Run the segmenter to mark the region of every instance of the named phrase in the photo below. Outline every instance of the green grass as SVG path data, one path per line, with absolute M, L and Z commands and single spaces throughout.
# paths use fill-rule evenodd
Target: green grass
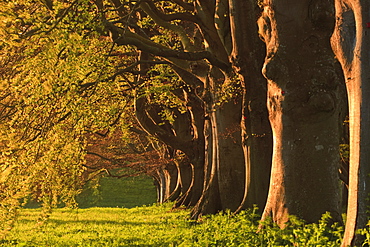
M 65 209 L 57 209 L 46 223 L 38 225 L 37 220 L 41 211 L 38 209 L 26 209 L 22 211 L 18 222 L 10 234 L 3 242 L 0 246 L 89 246 L 157 246 L 171 242 L 172 235 L 177 229 L 180 234 L 185 228 L 186 225 L 184 212 L 169 212 L 169 207 L 160 207 L 153 206 L 149 207 L 142 207 L 128 209 L 124 208 L 100 208 L 78 209 L 71 210 Z
M 187 219 L 188 210 L 171 210 L 171 204 L 129 208 L 99 208 L 77 209 L 56 209 L 48 221 L 42 224 L 36 223 L 41 211 L 41 209 L 24 209 L 19 217 L 19 221 L 9 235 L 4 240 L 0 240 L 0 246 L 25 246 L 30 247 L 57 246 L 103 246 L 198 246 L 313 246 L 340 246 L 340 240 L 344 229 L 336 226 L 331 227 L 327 225 L 328 215 L 324 216 L 323 220 L 318 224 L 304 225 L 301 221 L 293 219 L 293 223 L 283 230 L 276 227 L 267 226 L 258 233 L 259 216 L 251 210 L 246 211 L 234 217 L 227 213 L 206 217 L 199 222 L 194 222 Z
M 77 199 L 80 208 L 95 207 L 120 207 L 129 208 L 146 205 L 150 205 L 156 202 L 156 190 L 153 183 L 153 179 L 146 176 L 141 176 L 137 177 L 128 177 L 119 179 L 110 177 L 104 177 L 100 179 L 99 185 L 95 186 L 91 183 L 87 185 L 85 190 L 79 195 Z
M 73 209 L 57 208 L 45 223 L 37 223 L 41 213 L 41 208 L 31 209 L 23 209 L 14 228 L 5 239 L 0 240 L 0 246 L 16 246 L 39 247 L 47 246 L 64 247 L 84 246 L 89 247 L 142 246 L 243 246 L 250 247 L 263 246 L 339 246 L 343 233 L 343 228 L 337 225 L 329 226 L 330 216 L 326 214 L 318 224 L 305 225 L 302 221 L 292 218 L 291 224 L 282 230 L 277 227 L 268 225 L 258 231 L 259 221 L 260 216 L 256 214 L 254 210 L 247 210 L 235 216 L 227 213 L 204 217 L 199 222 L 188 220 L 189 210 L 171 210 L 172 204 L 140 206 L 155 200 L 155 190 L 150 179 L 143 177 L 129 180 L 103 179 L 100 187 L 85 190 L 79 199 L 82 206 L 97 205 L 101 207 Z M 370 238 L 370 234 L 368 230 L 362 234 Z

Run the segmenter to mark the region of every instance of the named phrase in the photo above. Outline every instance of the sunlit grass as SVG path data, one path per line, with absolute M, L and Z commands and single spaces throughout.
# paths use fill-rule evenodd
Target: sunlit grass
M 128 209 L 126 208 L 99 208 L 77 209 L 56 209 L 47 222 L 40 224 L 36 222 L 40 214 L 40 209 L 23 209 L 19 217 L 19 220 L 14 229 L 2 244 L 1 246 L 9 246 L 13 245 L 18 246 L 160 246 L 174 242 L 172 238 L 174 235 L 179 236 L 189 225 L 186 219 L 187 212 L 182 210 L 170 211 L 170 205 L 152 206 Z
M 233 246 L 260 247 L 292 246 L 307 247 L 328 246 L 339 247 L 343 233 L 343 227 L 337 224 L 328 225 L 331 216 L 326 214 L 318 224 L 307 224 L 293 217 L 290 224 L 283 230 L 269 224 L 258 231 L 260 215 L 254 210 L 243 211 L 237 215 L 226 213 L 203 217 L 197 222 L 189 220 L 190 210 L 172 209 L 172 204 L 141 206 L 145 203 L 155 201 L 152 181 L 145 179 L 114 180 L 110 179 L 104 181 L 98 191 L 101 196 L 85 191 L 85 203 L 107 206 L 75 209 L 55 209 L 48 220 L 42 223 L 38 223 L 41 214 L 41 209 L 22 209 L 15 227 L 4 240 L 0 240 L 0 246 L 55 247 L 73 247 L 77 246 L 96 247 L 137 246 L 180 246 L 184 247 L 223 246 Z M 370 234 L 367 229 L 363 234 L 367 236 L 367 242 L 370 238 Z M 132 208 L 123 208 L 131 205 Z M 94 195 L 100 200 L 95 200 Z
M 19 220 L 15 227 L 5 240 L 0 240 L 0 246 L 29 246 L 33 247 L 44 246 L 102 246 L 106 247 L 115 246 L 251 246 L 340 246 L 340 242 L 343 232 L 343 227 L 326 225 L 330 220 L 330 215 L 324 215 L 320 223 L 307 225 L 296 219 L 292 219 L 292 224 L 283 230 L 276 227 L 267 226 L 258 232 L 259 216 L 252 210 L 244 211 L 236 216 L 228 213 L 205 217 L 198 222 L 188 220 L 189 210 L 172 210 L 170 204 L 130 208 L 103 208 L 73 209 L 56 209 L 48 221 L 42 224 L 36 223 L 40 213 L 40 209 L 28 209 L 22 210 Z

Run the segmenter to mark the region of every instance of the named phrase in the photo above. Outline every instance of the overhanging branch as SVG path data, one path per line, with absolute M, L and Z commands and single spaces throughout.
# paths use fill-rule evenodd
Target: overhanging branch
M 211 52 L 207 51 L 198 51 L 190 52 L 174 50 L 156 43 L 139 35 L 128 30 L 119 28 L 108 22 L 106 25 L 110 32 L 112 40 L 118 45 L 132 45 L 136 47 L 140 50 L 151 54 L 156 56 L 160 56 L 166 58 L 173 58 L 180 59 L 188 61 L 196 61 L 200 60 L 205 59 L 215 66 L 219 68 L 224 71 L 228 71 L 232 68 L 229 63 L 225 63 L 214 56 Z

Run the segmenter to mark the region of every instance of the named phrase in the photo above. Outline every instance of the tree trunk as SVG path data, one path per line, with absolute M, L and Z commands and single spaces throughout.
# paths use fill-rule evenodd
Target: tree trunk
M 187 189 L 176 202 L 175 207 L 185 206 L 188 207 L 195 206 L 201 197 L 203 191 L 204 175 L 204 167 L 199 166 L 195 166 L 192 164 L 190 164 L 191 169 L 190 174 L 190 183 Z
M 164 201 L 168 201 L 173 194 L 173 192 L 177 189 L 178 185 L 179 175 L 176 165 L 172 163 L 167 163 L 163 169 L 163 172 L 165 177 L 166 183 L 166 189 L 165 194 Z
M 360 245 L 361 239 L 356 236 L 356 230 L 366 227 L 368 219 L 367 213 L 369 204 L 367 200 L 370 192 L 370 183 L 369 179 L 370 169 L 370 131 L 369 127 L 370 123 L 370 47 L 369 37 L 370 33 L 370 2 L 367 0 L 336 0 L 335 2 L 337 23 L 332 38 L 332 46 L 335 53 L 342 66 L 345 78 L 347 89 L 349 105 L 350 139 L 349 193 L 348 200 L 347 218 L 345 232 L 342 246 L 355 246 Z
M 207 119 L 205 123 L 205 175 L 204 191 L 201 198 L 192 211 L 192 218 L 196 219 L 201 215 L 218 213 L 216 212 L 227 209 L 234 211 L 238 208 L 242 200 L 244 183 L 244 162 L 243 155 L 240 143 L 240 116 L 241 108 L 240 104 L 233 101 L 226 102 L 221 106 L 215 107 L 214 100 L 207 104 L 209 109 Z
M 241 144 L 241 132 L 240 128 L 241 110 L 241 102 L 237 99 L 232 99 L 231 101 L 225 103 L 218 109 L 213 114 L 215 136 L 213 145 L 216 147 L 214 161 L 217 168 L 217 172 L 218 184 L 222 209 L 229 209 L 234 212 L 240 205 L 243 199 L 245 182 L 245 167 L 243 151 Z
M 206 116 L 205 127 L 204 125 L 205 149 L 205 172 L 204 189 L 202 195 L 200 199 L 191 212 L 191 219 L 197 219 L 200 215 L 212 214 L 216 213 L 222 209 L 219 193 L 218 187 L 217 168 L 213 160 L 215 152 L 214 151 L 214 129 L 212 124 L 213 122 L 209 116 Z
M 265 205 L 267 197 L 270 177 L 272 152 L 272 136 L 266 104 L 267 98 L 267 82 L 260 71 L 263 63 L 265 47 L 258 35 L 257 16 L 259 16 L 261 11 L 256 1 L 252 0 L 244 1 L 230 0 L 230 9 L 231 29 L 233 44 L 232 58 L 234 66 L 239 74 L 243 88 L 243 96 L 241 125 L 242 133 L 242 147 L 244 152 L 246 176 L 244 200 L 240 208 L 251 208 L 256 204 L 261 211 Z
M 283 227 L 288 220 L 288 215 L 295 215 L 309 222 L 317 222 L 325 212 L 330 212 L 335 221 L 341 221 L 339 183 L 338 173 L 339 165 L 339 154 L 340 124 L 339 117 L 341 112 L 340 81 L 336 75 L 334 56 L 330 48 L 330 37 L 334 23 L 333 12 L 333 7 L 329 0 L 303 0 L 299 1 L 265 0 L 263 14 L 259 21 L 259 30 L 266 44 L 267 52 L 263 72 L 268 81 L 268 101 L 269 119 L 272 127 L 274 144 L 273 148 L 272 167 L 270 186 L 267 203 L 263 213 L 262 220 L 272 216 L 273 221 Z
M 177 187 L 174 191 L 173 195 L 170 196 L 169 200 L 174 201 L 176 201 L 175 206 L 175 207 L 179 207 L 183 205 L 182 203 L 183 201 L 183 196 L 189 189 L 191 181 L 191 168 L 189 163 L 187 162 L 181 161 L 178 163 L 176 163 L 177 168 L 178 172 L 178 180 Z
M 157 173 L 158 175 L 158 184 L 157 193 L 158 191 L 157 199 L 158 197 L 157 201 L 160 203 L 163 203 L 165 201 L 166 193 L 166 189 L 167 185 L 163 169 L 159 169 Z

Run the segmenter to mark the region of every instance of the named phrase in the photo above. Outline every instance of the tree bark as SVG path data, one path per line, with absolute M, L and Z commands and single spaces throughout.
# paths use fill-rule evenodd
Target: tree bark
M 342 246 L 356 246 L 361 244 L 361 238 L 355 235 L 357 229 L 365 228 L 369 218 L 367 213 L 369 204 L 368 199 L 370 191 L 370 183 L 369 179 L 370 169 L 370 103 L 370 56 L 369 52 L 370 48 L 370 2 L 366 0 L 335 0 L 336 16 L 336 26 L 332 38 L 332 48 L 342 66 L 346 83 L 349 105 L 350 139 L 349 193 L 348 200 L 347 218 L 345 232 Z
M 205 189 L 201 199 L 192 211 L 193 219 L 201 215 L 215 213 L 221 210 L 229 209 L 234 212 L 240 205 L 242 201 L 245 181 L 245 173 L 244 158 L 241 146 L 240 124 L 241 110 L 241 103 L 232 101 L 225 103 L 217 109 L 209 112 L 209 125 L 206 129 L 209 133 L 207 142 L 206 155 L 206 175 Z
M 245 1 L 229 0 L 230 8 L 231 32 L 233 43 L 232 59 L 234 67 L 240 76 L 243 89 L 242 114 L 241 120 L 242 140 L 242 146 L 244 154 L 246 175 L 244 199 L 240 208 L 250 208 L 256 205 L 262 213 L 263 208 L 266 202 L 268 191 L 271 167 L 272 149 L 272 136 L 266 104 L 267 98 L 267 82 L 260 70 L 263 64 L 265 47 L 258 35 L 258 27 L 256 21 L 261 11 L 256 1 L 252 0 Z
M 232 212 L 238 209 L 243 199 L 245 182 L 245 165 L 243 151 L 241 144 L 241 131 L 240 127 L 241 111 L 241 104 L 240 99 L 237 98 L 223 104 L 219 109 L 215 111 L 212 118 L 215 123 L 213 127 L 215 132 L 214 145 L 216 148 L 214 161 L 217 168 L 217 174 L 220 197 L 220 201 L 223 209 L 230 209 Z
M 268 79 L 268 104 L 269 118 L 273 133 L 273 150 L 271 180 L 267 203 L 262 216 L 262 220 L 271 217 L 279 226 L 284 227 L 290 215 L 295 215 L 303 219 L 307 222 L 317 222 L 325 212 L 331 212 L 334 221 L 341 221 L 338 171 L 339 167 L 339 128 L 340 124 L 339 117 L 341 113 L 340 80 L 336 74 L 334 56 L 330 48 L 330 36 L 334 27 L 333 8 L 330 0 L 304 0 L 300 1 L 290 0 L 265 0 L 263 14 L 259 21 L 259 31 L 266 44 L 267 52 L 263 69 L 264 76 Z

